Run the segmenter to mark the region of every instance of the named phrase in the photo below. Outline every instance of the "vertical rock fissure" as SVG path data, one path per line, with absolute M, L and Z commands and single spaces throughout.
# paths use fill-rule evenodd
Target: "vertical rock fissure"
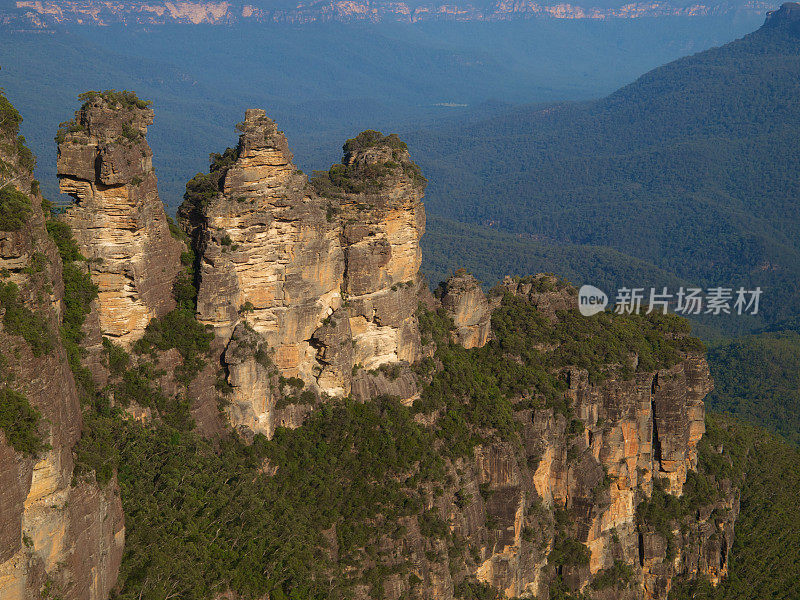
M 660 468 L 660 466 L 662 457 L 661 444 L 659 439 L 656 404 L 656 393 L 659 387 L 658 380 L 658 374 L 656 373 L 653 378 L 651 389 L 651 408 L 652 430 L 653 465 L 653 472 Z

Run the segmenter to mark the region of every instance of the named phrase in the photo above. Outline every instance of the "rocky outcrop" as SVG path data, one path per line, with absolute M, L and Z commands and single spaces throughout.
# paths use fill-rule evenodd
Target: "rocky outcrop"
M 147 127 L 153 122 L 153 111 L 133 94 L 126 92 L 90 92 L 81 96 L 86 101 L 72 120 L 62 125 L 58 135 L 58 173 L 61 191 L 75 198 L 75 204 L 67 210 L 64 220 L 71 226 L 81 252 L 89 259 L 92 279 L 99 287 L 98 312 L 101 333 L 127 348 L 140 337 L 151 318 L 163 315 L 176 306 L 171 292 L 174 279 L 180 269 L 181 243 L 171 236 L 163 206 L 158 196 L 156 176 L 152 164 L 152 152 L 145 138 Z
M 488 340 L 491 328 L 491 313 L 488 301 L 480 286 L 479 282 L 471 275 L 461 270 L 440 285 L 441 305 L 454 320 L 456 341 L 466 349 L 484 346 Z
M 178 215 L 192 241 L 198 258 L 198 319 L 212 326 L 222 346 L 229 346 L 243 323 L 261 340 L 250 344 L 268 349 L 279 377 L 300 379 L 309 391 L 334 396 L 351 394 L 354 373 L 360 368 L 373 370 L 390 363 L 412 363 L 420 354 L 419 332 L 415 315 L 421 257 L 419 240 L 424 230 L 424 209 L 421 202 L 424 181 L 398 138 L 369 132 L 347 143 L 343 162 L 312 182 L 294 166 L 285 137 L 262 110 L 247 110 L 238 147 L 216 155 L 209 174 L 198 176 L 187 185 L 186 199 Z M 270 435 L 275 418 L 263 375 L 251 359 L 229 361 L 227 349 L 223 357 L 232 391 L 229 414 L 233 423 Z
M 587 370 L 570 366 L 563 371 L 568 409 L 559 410 L 531 403 L 523 392 L 514 413 L 521 437 L 521 448 L 507 442 L 487 442 L 477 447 L 471 457 L 450 466 L 449 484 L 434 503 L 440 517 L 446 520 L 458 545 L 446 549 L 422 547 L 418 572 L 425 583 L 411 597 L 455 599 L 459 580 L 474 577 L 508 597 L 548 598 L 552 584 L 594 598 L 665 599 L 675 579 L 703 576 L 716 583 L 727 571 L 739 498 L 730 481 L 696 473 L 699 443 L 704 431 L 704 396 L 713 388 L 707 364 L 701 353 L 687 352 L 673 366 L 650 372 L 636 372 L 632 377 L 612 376 L 599 383 L 591 383 Z M 498 309 L 505 293 L 525 300 L 556 326 L 566 310 L 576 310 L 574 290 L 550 275 L 507 280 L 492 293 L 492 305 Z M 689 509 L 676 509 L 677 496 L 693 493 Z M 661 524 L 642 508 L 652 500 L 655 511 L 664 510 Z M 707 486 L 708 499 L 698 499 L 697 490 Z M 437 571 L 434 566 L 449 563 L 449 571 Z M 439 555 L 433 566 L 428 557 Z M 472 281 L 459 273 L 458 279 Z
M 73 476 L 73 447 L 81 435 L 82 417 L 74 380 L 58 332 L 64 308 L 61 257 L 46 231 L 39 186 L 33 180 L 24 147 L 16 142 L 16 128 L 5 121 L 0 128 L 2 138 L 0 191 L 14 190 L 25 198 L 18 225 L 10 224 L 5 217 L 0 235 L 0 264 L 2 293 L 0 331 L 0 389 L 4 411 L 16 410 L 12 406 L 27 405 L 42 416 L 34 426 L 20 414 L 7 430 L 0 429 L 0 596 L 5 600 L 24 600 L 43 597 L 46 592 L 66 600 L 104 600 L 115 585 L 121 558 L 125 531 L 119 493 L 113 481 L 105 488 Z M 31 428 L 45 446 L 25 447 L 9 432 L 17 428 Z M 8 206 L 4 200 L 4 215 L 8 218 Z
M 552 274 L 538 274 L 533 276 L 515 277 L 506 276 L 502 282 L 492 290 L 495 307 L 505 293 L 522 297 L 535 306 L 540 313 L 554 323 L 557 319 L 557 312 L 573 309 L 576 305 L 576 290 Z
M 701 573 L 715 579 L 727 570 L 727 556 L 732 543 L 732 524 L 739 506 L 727 483 L 718 505 L 704 506 L 700 514 L 689 517 L 680 539 L 667 541 L 662 534 L 641 528 L 637 522 L 636 505 L 653 493 L 653 479 L 668 480 L 674 494 L 680 495 L 687 471 L 696 463 L 696 435 L 702 432 L 702 396 L 691 390 L 699 375 L 708 386 L 708 371 L 698 370 L 704 359 L 693 355 L 666 372 L 640 374 L 631 381 L 609 380 L 598 386 L 590 385 L 586 372 L 575 368 L 569 374 L 569 393 L 581 431 L 551 408 L 517 412 L 525 448 L 523 457 L 505 445 L 485 446 L 476 451 L 472 487 L 481 488 L 486 499 L 476 518 L 467 512 L 453 513 L 451 520 L 469 543 L 482 548 L 475 572 L 477 578 L 511 597 L 524 596 L 544 597 L 556 571 L 573 591 L 581 590 L 592 598 L 597 593 L 586 585 L 605 569 L 611 569 L 617 560 L 629 565 L 635 575 L 628 591 L 624 585 L 612 597 L 666 598 L 673 577 Z M 547 563 L 556 538 L 555 510 L 567 514 L 567 534 L 589 548 L 588 564 L 556 567 Z M 721 532 L 707 515 L 722 507 L 729 509 Z M 668 460 L 653 450 L 661 444 L 676 449 Z M 657 388 L 656 380 L 669 377 L 673 383 L 669 389 Z M 660 414 L 656 407 L 676 407 L 673 415 Z M 671 558 L 666 555 L 668 543 L 673 547 Z
M 226 171 L 217 195 L 201 207 L 184 204 L 179 215 L 185 224 L 189 223 L 199 260 L 198 319 L 214 327 L 218 336 L 227 342 L 238 322 L 246 322 L 265 339 L 268 346 L 274 350 L 274 360 L 282 375 L 311 381 L 315 379 L 316 350 L 311 343 L 312 335 L 341 304 L 341 286 L 344 264 L 338 231 L 327 219 L 324 202 L 308 193 L 306 177 L 295 168 L 284 136 L 261 110 L 248 110 L 236 158 Z
M 225 398 L 226 417 L 246 442 L 260 432 L 270 438 L 278 427 L 298 427 L 319 403 L 345 394 L 362 401 L 393 395 L 412 408 L 407 417 L 432 428 L 428 443 L 425 474 L 404 471 L 393 489 L 414 489 L 393 530 L 382 528 L 389 511 L 377 516 L 381 563 L 366 551 L 363 570 L 348 562 L 354 597 L 367 599 L 376 590 L 361 576 L 374 567 L 386 598 L 452 599 L 476 595 L 467 588 L 484 583 L 506 597 L 552 597 L 555 588 L 593 598 L 666 599 L 676 578 L 705 576 L 714 584 L 727 573 L 739 496 L 728 480 L 698 468 L 698 455 L 704 430 L 704 398 L 712 386 L 707 363 L 679 326 L 660 339 L 669 358 L 643 358 L 652 347 L 643 344 L 616 354 L 598 379 L 595 360 L 581 347 L 584 323 L 575 324 L 576 291 L 552 275 L 507 279 L 486 297 L 473 277 L 458 271 L 432 298 L 421 281 L 419 240 L 425 229 L 422 177 L 399 138 L 368 131 L 345 143 L 343 162 L 309 180 L 295 167 L 284 136 L 262 110 L 248 110 L 237 148 L 214 156 L 211 171 L 190 181 L 180 218 L 196 252 L 197 318 L 215 333 L 209 352 L 207 331 L 194 330 L 197 349 L 214 357 L 183 378 L 187 348 L 157 343 L 147 357 L 125 356 L 165 400 L 192 400 L 191 413 L 207 437 L 225 434 L 213 417 L 217 389 Z M 115 585 L 125 533 L 118 489 L 113 478 L 105 487 L 75 472 L 72 450 L 81 434 L 81 410 L 68 356 L 56 333 L 65 309 L 61 257 L 46 232 L 42 203 L 14 129 L 10 155 L 0 155 L 1 186 L 13 186 L 22 197 L 4 198 L 0 236 L 0 390 L 5 404 L 29 411 L 27 435 L 47 443 L 25 445 L 7 422 L 0 432 L 0 597 L 12 599 L 38 597 L 48 590 L 68 600 L 106 599 Z M 163 315 L 174 306 L 170 293 L 181 247 L 170 235 L 158 197 L 144 133 L 153 115 L 134 95 L 88 94 L 86 104 L 59 134 L 62 187 L 78 199 L 67 214 L 102 295 L 84 324 L 86 346 L 101 345 L 103 334 L 129 346 L 152 316 Z M 123 374 L 113 372 L 111 346 L 103 363 L 90 353 L 84 362 L 114 395 Z M 133 420 L 158 421 L 159 399 L 140 407 L 135 399 L 122 407 Z M 491 331 L 493 310 L 497 323 L 530 325 L 531 340 Z M 178 310 L 172 328 L 198 326 L 186 310 Z M 416 314 L 420 304 L 427 308 L 425 347 Z M 337 524 L 322 534 L 336 554 Z M 441 440 L 460 444 L 465 449 L 448 453 Z M 725 449 L 705 445 L 701 451 L 724 456 Z M 267 460 L 261 472 L 268 477 L 277 471 Z M 572 341 L 577 345 L 556 358 L 558 349 Z M 381 409 L 401 409 L 383 397 Z
M 366 369 L 374 369 L 384 364 L 401 361 L 412 363 L 419 357 L 420 341 L 415 314 L 419 297 L 421 254 L 419 241 L 425 230 L 425 215 L 422 199 L 425 181 L 411 160 L 406 145 L 393 135 L 384 137 L 377 132 L 367 131 L 346 143 L 343 161 L 317 182 L 318 189 L 332 198 L 330 205 L 337 213 L 341 225 L 345 265 L 343 288 L 348 304 L 356 364 Z

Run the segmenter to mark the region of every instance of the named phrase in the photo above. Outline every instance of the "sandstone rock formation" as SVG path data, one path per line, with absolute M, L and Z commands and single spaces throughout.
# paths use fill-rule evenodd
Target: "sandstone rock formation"
M 96 5 L 76 0 L 17 0 L 15 9 L 0 9 L 0 18 L 17 26 L 37 30 L 72 24 L 90 24 L 104 26 L 117 24 L 146 26 L 180 23 L 184 24 L 278 23 L 305 24 L 319 22 L 403 22 L 410 23 L 424 21 L 500 21 L 543 17 L 559 19 L 624 19 L 671 16 L 694 17 L 720 14 L 734 8 L 710 3 L 696 3 L 687 5 L 671 2 L 656 3 L 638 2 L 608 7 L 559 2 L 544 4 L 533 0 L 489 3 L 482 7 L 479 3 L 446 3 L 434 1 L 419 3 L 340 1 L 321 4 L 294 3 L 276 6 L 251 3 L 242 4 L 210 1 L 163 2 L 155 0 L 148 2 L 118 2 Z M 745 5 L 737 6 L 735 10 L 760 14 L 774 6 L 759 0 Z
M 515 413 L 525 449 L 521 452 L 508 443 L 488 443 L 477 448 L 472 460 L 456 465 L 455 486 L 447 489 L 437 505 L 454 533 L 470 548 L 481 548 L 478 556 L 466 561 L 465 570 L 508 597 L 545 597 L 556 574 L 570 590 L 596 598 L 666 598 L 675 578 L 703 576 L 716 583 L 726 572 L 733 539 L 733 524 L 738 513 L 738 495 L 727 480 L 717 481 L 719 499 L 682 518 L 680 530 L 660 531 L 637 519 L 637 505 L 654 494 L 681 495 L 689 473 L 697 467 L 697 445 L 704 432 L 704 396 L 713 388 L 707 363 L 701 354 L 689 352 L 673 367 L 652 372 L 639 372 L 629 379 L 615 377 L 592 385 L 586 370 L 572 367 L 565 373 L 573 421 L 551 408 L 524 409 Z M 574 290 L 548 275 L 520 279 L 507 278 L 497 291 L 522 297 L 554 322 L 558 320 L 557 311 L 575 309 Z M 579 540 L 588 550 L 587 564 L 550 565 L 548 559 L 560 535 Z M 612 589 L 593 590 L 586 584 L 619 561 L 630 566 L 633 579 Z M 426 579 L 428 597 L 454 598 L 448 573 L 443 580 L 429 575 Z M 456 280 L 459 289 L 463 280 L 470 280 L 461 273 Z
M 551 274 L 539 274 L 534 276 L 518 277 L 506 276 L 501 284 L 496 287 L 494 297 L 498 302 L 503 293 L 521 296 L 527 300 L 552 322 L 557 321 L 556 312 L 576 308 L 576 291 L 563 281 Z
M 491 314 L 489 304 L 477 280 L 472 276 L 461 269 L 441 285 L 441 305 L 452 316 L 456 329 L 456 341 L 467 349 L 484 346 L 488 340 L 491 329 Z
M 125 529 L 119 493 L 113 481 L 103 489 L 83 479 L 73 479 L 73 447 L 81 435 L 82 419 L 74 379 L 57 331 L 64 311 L 61 257 L 45 229 L 42 199 L 20 145 L 15 144 L 16 129 L 5 122 L 0 129 L 2 140 L 0 155 L 0 189 L 21 191 L 31 201 L 20 226 L 0 230 L 0 267 L 4 292 L 0 323 L 1 391 L 5 411 L 11 398 L 21 397 L 41 414 L 37 432 L 48 446 L 34 452 L 15 450 L 12 440 L 0 428 L 0 597 L 4 600 L 25 600 L 43 597 L 45 593 L 67 600 L 105 600 L 115 584 L 122 553 Z M 14 320 L 5 318 L 10 311 L 26 313 L 28 326 L 39 332 L 34 338 Z M 9 286 L 17 286 L 19 305 L 9 294 Z M 21 417 L 11 427 L 24 425 Z
M 68 209 L 64 219 L 71 227 L 82 253 L 90 259 L 92 280 L 99 286 L 99 317 L 101 333 L 127 348 L 140 337 L 151 318 L 163 315 L 175 306 L 171 291 L 174 278 L 180 269 L 181 243 L 171 236 L 163 206 L 158 196 L 156 178 L 152 164 L 152 152 L 145 138 L 147 127 L 153 122 L 153 111 L 131 93 L 90 93 L 81 96 L 85 102 L 72 121 L 63 124 L 58 135 L 58 173 L 62 192 L 75 197 L 75 204 Z
M 424 181 L 398 138 L 369 132 L 347 143 L 343 162 L 312 182 L 294 166 L 285 137 L 262 110 L 247 110 L 238 147 L 212 157 L 211 173 L 192 179 L 178 217 L 192 240 L 198 259 L 198 319 L 213 326 L 218 339 L 226 346 L 244 322 L 261 338 L 281 378 L 299 378 L 309 390 L 338 397 L 351 394 L 353 373 L 360 368 L 370 371 L 390 363 L 412 363 L 419 354 L 419 335 L 415 314 L 421 256 L 418 240 L 424 231 L 424 209 L 421 202 Z M 230 416 L 233 422 L 271 435 L 274 404 L 253 364 L 239 354 L 231 363 L 223 354 L 232 391 Z
M 285 138 L 263 111 L 248 110 L 237 148 L 213 157 L 211 172 L 190 181 L 180 218 L 196 252 L 197 317 L 214 330 L 214 358 L 186 385 L 169 374 L 152 376 L 170 399 L 185 394 L 208 413 L 213 402 L 217 366 L 229 421 L 246 441 L 258 432 L 270 437 L 278 426 L 298 427 L 326 394 L 367 401 L 381 395 L 398 396 L 408 405 L 424 396 L 425 379 L 447 360 L 422 343 L 416 312 L 419 301 L 453 318 L 455 348 L 442 339 L 466 373 L 471 359 L 493 353 L 492 312 L 511 300 L 536 309 L 535 327 L 558 326 L 575 310 L 575 290 L 551 275 L 507 279 L 486 298 L 475 279 L 461 271 L 442 285 L 438 300 L 432 299 L 420 277 L 420 239 L 425 227 L 422 177 L 399 138 L 368 131 L 345 143 L 343 162 L 309 181 L 294 165 Z M 588 370 L 565 362 L 554 368 L 563 403 L 548 402 L 526 389 L 515 389 L 507 409 L 511 439 L 453 419 L 478 445 L 455 458 L 443 451 L 434 480 L 423 480 L 419 507 L 397 519 L 397 533 L 380 540 L 388 574 L 382 582 L 384 597 L 447 600 L 465 597 L 464 582 L 476 579 L 508 597 L 549 597 L 551 584 L 595 598 L 666 599 L 676 577 L 705 575 L 714 583 L 726 574 L 739 498 L 727 479 L 705 481 L 715 494 L 670 521 L 654 522 L 636 510 L 642 502 L 677 497 L 697 485 L 698 447 L 704 432 L 704 397 L 713 385 L 702 353 L 686 350 L 666 367 L 647 371 L 632 352 L 632 368 L 595 383 Z M 18 452 L 0 429 L 0 598 L 34 598 L 48 588 L 68 600 L 107 599 L 120 564 L 125 533 L 119 493 L 113 479 L 105 488 L 73 474 L 73 448 L 81 433 L 81 414 L 73 375 L 56 332 L 65 307 L 60 255 L 45 231 L 42 201 L 19 155 L 0 155 L 0 173 L 16 175 L 8 182 L 33 200 L 22 226 L 0 232 L 0 266 L 4 272 L 0 330 L 0 393 L 21 392 L 44 417 L 38 428 L 51 448 Z M 149 319 L 173 308 L 170 291 L 181 246 L 170 235 L 157 195 L 144 132 L 152 114 L 130 97 L 91 96 L 60 137 L 59 171 L 63 187 L 79 199 L 68 215 L 83 252 L 95 260 L 90 271 L 102 294 L 85 325 L 87 344 L 99 344 L 103 334 L 130 345 Z M 21 303 L 42 318 L 50 346 L 36 348 L 6 322 L 8 281 L 18 286 Z M 171 347 L 148 356 L 159 372 L 176 371 L 181 364 L 178 349 Z M 630 574 L 601 590 L 590 585 L 621 564 Z M 448 416 L 446 407 L 412 413 L 419 423 L 430 425 Z M 149 407 L 129 407 L 132 418 L 151 418 Z M 369 599 L 371 586 L 356 584 L 354 597 Z M 451 386 L 448 400 L 468 402 Z

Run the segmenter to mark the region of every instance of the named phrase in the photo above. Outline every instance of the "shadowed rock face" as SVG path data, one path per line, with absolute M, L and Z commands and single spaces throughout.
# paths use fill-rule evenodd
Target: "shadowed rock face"
M 236 151 L 225 155 L 230 164 L 212 168 L 217 193 L 201 199 L 188 197 L 178 214 L 182 224 L 191 237 L 199 260 L 198 318 L 213 327 L 220 342 L 227 346 L 239 325 L 246 322 L 270 350 L 271 359 L 281 377 L 301 379 L 309 388 L 334 396 L 350 395 L 354 373 L 361 367 L 369 371 L 390 363 L 416 361 L 420 350 L 416 313 L 421 255 L 419 240 L 424 230 L 423 183 L 403 144 L 393 137 L 370 139 L 369 144 L 349 148 L 334 177 L 314 185 L 295 167 L 285 137 L 262 110 L 247 110 Z M 248 413 L 247 426 L 271 435 L 273 402 L 266 398 L 246 360 L 239 355 L 237 366 L 227 372 L 234 389 L 232 405 L 240 407 L 230 413 L 234 425 L 243 425 L 242 416 Z M 361 393 L 374 388 L 362 382 Z
M 568 394 L 575 418 L 572 422 L 547 407 L 516 412 L 523 444 L 522 450 L 505 443 L 489 443 L 477 448 L 472 458 L 457 465 L 456 486 L 447 488 L 438 502 L 441 514 L 467 546 L 481 550 L 463 565 L 464 571 L 509 597 L 526 596 L 548 598 L 548 586 L 557 572 L 570 590 L 598 599 L 666 599 L 675 577 L 703 575 L 716 584 L 727 571 L 729 554 L 733 543 L 733 525 L 739 511 L 738 496 L 728 480 L 714 481 L 720 498 L 685 516 L 670 540 L 648 526 L 637 525 L 636 506 L 654 493 L 654 480 L 660 480 L 669 494 L 682 495 L 688 472 L 697 466 L 697 445 L 704 432 L 704 397 L 713 386 L 704 357 L 690 352 L 673 367 L 653 372 L 640 372 L 630 379 L 609 378 L 600 384 L 590 384 L 587 371 L 573 367 L 567 372 Z M 557 285 L 551 276 L 507 280 L 498 291 L 521 296 L 557 321 L 557 312 L 576 306 L 571 288 Z M 587 565 L 547 565 L 557 532 L 557 511 L 565 511 L 566 533 L 589 548 Z M 587 585 L 604 569 L 610 568 L 619 560 L 631 567 L 631 585 L 594 590 Z M 422 565 L 428 598 L 453 599 L 451 574 L 436 573 L 433 565 Z
M 181 243 L 171 237 L 162 203 L 158 196 L 151 150 L 145 139 L 147 128 L 153 121 L 153 111 L 140 102 L 127 102 L 98 94 L 89 98 L 71 121 L 63 126 L 58 137 L 58 173 L 61 191 L 74 197 L 76 203 L 68 209 L 64 219 L 71 227 L 81 251 L 91 261 L 91 276 L 99 288 L 99 318 L 101 332 L 126 347 L 140 337 L 151 318 L 163 315 L 175 306 L 171 291 L 173 281 L 180 268 Z
M 73 480 L 73 447 L 81 435 L 82 417 L 74 380 L 58 332 L 64 307 L 61 257 L 46 231 L 41 196 L 32 185 L 33 176 L 7 148 L 14 148 L 16 133 L 0 132 L 0 161 L 13 172 L 12 185 L 29 196 L 31 208 L 22 227 L 15 231 L 0 231 L 0 268 L 9 272 L 2 284 L 12 282 L 18 286 L 21 303 L 45 321 L 50 339 L 49 350 L 34 354 L 31 347 L 21 336 L 12 334 L 0 318 L 0 351 L 3 357 L 1 387 L 23 394 L 31 406 L 42 414 L 38 432 L 50 448 L 35 455 L 16 451 L 0 429 L 0 597 L 4 600 L 25 600 L 42 597 L 42 588 L 49 582 L 52 593 L 65 600 L 105 600 L 115 584 L 122 554 L 125 530 L 120 499 L 114 480 L 103 490 L 91 481 Z M 42 270 L 29 268 L 36 252 L 45 258 Z M 9 183 L 5 177 L 0 177 L 0 187 Z
M 491 313 L 488 301 L 480 286 L 479 282 L 470 274 L 460 270 L 441 285 L 441 302 L 442 306 L 454 320 L 456 341 L 467 349 L 485 346 L 489 338 L 491 327 Z

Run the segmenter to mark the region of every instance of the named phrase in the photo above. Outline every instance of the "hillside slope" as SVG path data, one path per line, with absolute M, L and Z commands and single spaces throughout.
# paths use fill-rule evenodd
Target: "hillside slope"
M 408 138 L 431 182 L 428 205 L 432 214 L 560 242 L 608 246 L 686 278 L 708 285 L 760 285 L 766 290 L 763 311 L 771 320 L 792 313 L 798 297 L 795 282 L 800 274 L 800 214 L 797 209 L 800 186 L 796 174 L 800 151 L 795 141 L 800 133 L 800 111 L 795 100 L 800 90 L 800 6 L 788 4 L 770 16 L 759 30 L 733 43 L 667 64 L 600 101 L 518 110 L 465 127 L 413 134 Z

